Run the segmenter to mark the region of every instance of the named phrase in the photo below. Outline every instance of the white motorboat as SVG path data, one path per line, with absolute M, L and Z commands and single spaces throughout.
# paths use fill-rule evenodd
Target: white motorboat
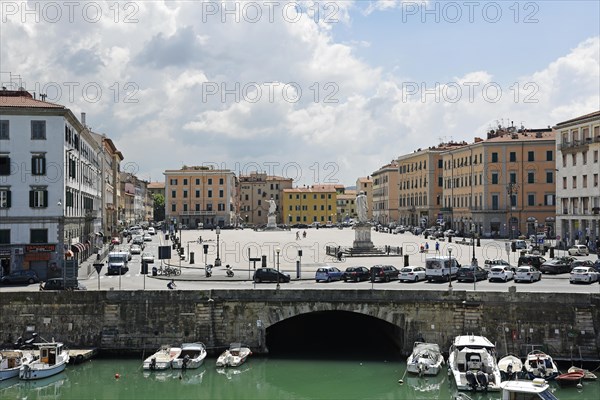
M 181 351 L 179 355 L 172 361 L 172 368 L 177 369 L 194 369 L 198 368 L 202 365 L 207 354 L 205 346 L 203 343 L 183 343 L 181 347 Z
M 168 369 L 172 367 L 172 361 L 178 357 L 181 352 L 181 348 L 176 347 L 162 346 L 159 350 L 149 357 L 144 360 L 143 365 L 143 370 L 163 370 Z
M 57 374 L 63 371 L 68 363 L 69 357 L 68 350 L 65 350 L 63 343 L 57 342 L 52 342 L 48 343 L 34 343 L 39 349 L 39 358 L 27 364 L 22 365 L 19 371 L 19 378 L 25 380 L 30 380 L 46 378 Z
M 532 381 L 506 381 L 501 383 L 502 393 L 502 400 L 525 399 L 535 399 L 537 398 L 545 400 L 558 400 L 558 398 L 551 392 L 550 387 L 544 379 L 537 378 Z
M 541 378 L 547 380 L 555 379 L 560 373 L 556 364 L 553 360 L 552 357 L 543 352 L 538 350 L 534 350 L 528 354 L 524 364 L 524 367 L 529 379 Z
M 439 345 L 431 343 L 415 342 L 413 347 L 413 351 L 407 360 L 407 371 L 414 374 L 423 375 L 434 376 L 438 374 L 444 361 L 444 358 L 440 350 Z
M 218 358 L 216 362 L 216 367 L 236 367 L 242 365 L 246 360 L 248 356 L 252 354 L 251 350 L 246 346 L 239 343 L 232 343 L 229 349 L 225 350 Z
M 457 336 L 454 340 L 449 352 L 448 364 L 449 372 L 454 378 L 458 390 L 489 391 L 500 391 L 501 374 L 496 361 L 496 355 L 495 346 L 486 338 L 482 336 L 467 335 L 463 336 Z
M 504 357 L 498 361 L 498 367 L 501 374 L 502 380 L 515 380 L 519 378 L 522 372 L 523 368 L 523 363 L 519 357 L 509 354 Z
M 15 377 L 19 376 L 19 371 L 22 366 L 29 363 L 34 360 L 33 354 L 31 352 L 19 350 L 0 350 L 0 381 L 6 380 Z

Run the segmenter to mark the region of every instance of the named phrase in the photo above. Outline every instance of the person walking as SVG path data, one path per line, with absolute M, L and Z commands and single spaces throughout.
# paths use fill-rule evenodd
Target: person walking
M 439 252 L 440 248 L 439 242 L 437 241 L 436 240 L 435 247 L 435 251 L 438 252 Z
M 299 240 L 300 238 L 300 233 L 298 230 L 296 233 L 296 240 Z

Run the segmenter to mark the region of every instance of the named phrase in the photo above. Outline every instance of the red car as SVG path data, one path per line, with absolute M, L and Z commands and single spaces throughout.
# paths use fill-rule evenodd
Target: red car
M 111 241 L 111 244 L 116 245 L 120 245 L 121 243 L 120 239 L 117 237 L 113 237 Z

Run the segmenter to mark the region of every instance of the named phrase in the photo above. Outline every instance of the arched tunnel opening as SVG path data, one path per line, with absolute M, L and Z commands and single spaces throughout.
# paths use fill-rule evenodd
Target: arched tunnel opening
M 269 353 L 269 357 L 324 359 L 358 359 L 385 360 L 400 359 L 403 339 L 403 333 L 398 327 L 384 320 L 358 313 L 343 311 L 320 311 L 298 315 L 275 324 L 266 329 L 266 343 Z

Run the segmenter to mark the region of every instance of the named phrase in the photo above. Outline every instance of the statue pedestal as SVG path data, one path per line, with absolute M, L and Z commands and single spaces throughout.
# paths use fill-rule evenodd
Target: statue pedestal
M 353 226 L 354 231 L 355 229 L 355 239 L 353 243 L 353 249 L 372 249 L 374 246 L 371 240 L 371 225 L 367 223 L 359 223 Z
M 268 215 L 267 229 L 276 228 L 277 228 L 276 220 L 276 216 L 274 215 Z

